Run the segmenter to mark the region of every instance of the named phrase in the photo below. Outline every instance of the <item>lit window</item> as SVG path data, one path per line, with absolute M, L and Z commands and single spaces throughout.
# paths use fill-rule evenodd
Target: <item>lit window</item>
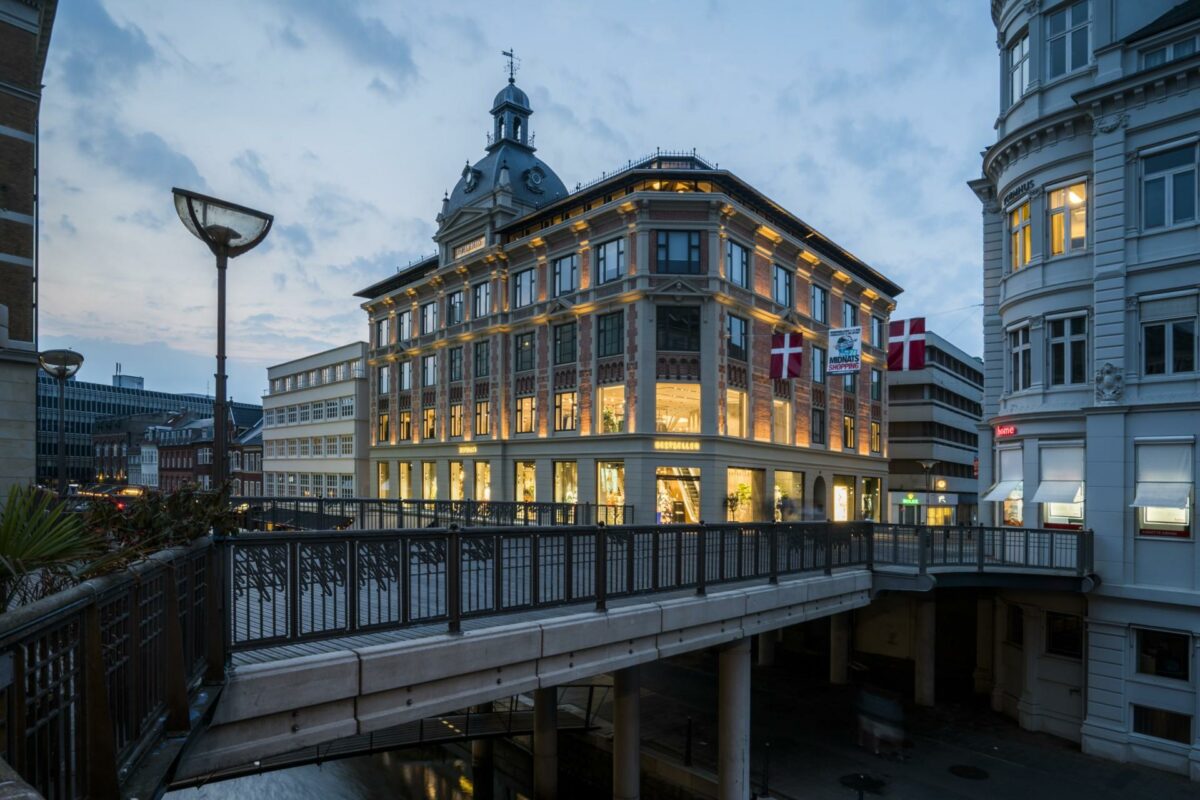
M 1010 92 L 1010 105 L 1016 104 L 1028 89 L 1030 79 L 1029 58 L 1029 36 L 1025 34 L 1015 41 L 1008 49 Z
M 1043 526 L 1050 528 L 1082 529 L 1083 525 L 1085 491 L 1084 474 L 1085 452 L 1083 446 L 1043 446 L 1040 451 L 1040 481 L 1031 499 L 1033 503 L 1041 504 Z
M 568 392 L 559 392 L 555 394 L 555 431 L 574 431 L 577 425 L 576 406 L 576 394 L 573 390 Z
M 745 391 L 734 389 L 728 389 L 726 398 L 727 414 L 727 435 L 742 438 L 748 436 L 747 425 L 747 396 Z
M 1053 78 L 1086 66 L 1089 62 L 1090 53 L 1089 40 L 1089 0 L 1082 0 L 1061 8 L 1046 16 L 1046 22 L 1048 53 L 1048 77 Z
M 1196 145 L 1187 146 L 1145 156 L 1142 160 L 1143 209 L 1143 228 L 1149 229 L 1193 222 L 1196 218 Z
M 748 321 L 730 313 L 727 317 L 728 357 L 743 361 L 747 360 L 748 342 Z
M 423 408 L 422 415 L 422 439 L 435 439 L 437 435 L 436 409 L 432 407 Z
M 461 437 L 463 434 L 463 407 L 461 403 L 454 403 L 449 406 L 450 418 L 450 431 L 449 435 L 452 437 Z
M 575 292 L 578 286 L 578 266 L 579 258 L 576 253 L 562 258 L 555 259 L 553 263 L 554 295 L 558 296 Z
M 597 283 L 601 284 L 616 280 L 623 276 L 625 272 L 625 242 L 623 237 L 600 244 L 596 249 L 597 269 Z
M 659 231 L 657 235 L 656 260 L 656 272 L 675 274 L 701 274 L 700 247 L 700 233 L 696 231 Z
M 482 436 L 487 436 L 490 432 L 490 411 L 486 400 L 476 400 L 474 408 L 474 433 L 477 437 Z
M 465 472 L 463 462 L 459 461 L 449 461 L 449 499 L 452 501 L 461 501 L 465 499 Z
M 656 400 L 655 415 L 657 432 L 672 433 L 700 433 L 701 408 L 700 385 L 696 383 L 679 383 L 657 382 L 656 387 Z
M 389 416 L 386 412 L 378 415 L 377 424 L 377 443 L 382 444 L 387 444 L 390 440 L 390 433 Z M 308 440 L 302 440 L 303 449 L 307 450 Z M 308 455 L 306 451 L 300 455 Z
M 422 498 L 429 500 L 436 500 L 438 493 L 436 469 L 436 462 L 428 462 L 422 462 Z
M 749 288 L 750 274 L 749 250 L 729 239 L 726 244 L 726 276 L 729 281 L 744 288 Z
M 401 442 L 412 440 L 412 414 L 411 410 L 404 410 L 397 413 L 397 440 Z
M 555 461 L 553 467 L 553 503 L 574 504 L 578 502 L 578 466 L 576 461 Z
M 535 300 L 536 278 L 534 269 L 527 269 L 515 274 L 513 280 L 513 308 L 519 308 L 531 305 Z
M 793 419 L 791 402 L 785 399 L 776 398 L 772 399 L 772 441 L 781 444 L 792 444 L 793 440 L 792 433 L 792 423 Z
M 882 450 L 881 423 L 873 420 L 870 424 L 870 450 L 874 453 L 880 453 Z
M 600 433 L 623 433 L 625 429 L 625 389 L 623 385 L 601 386 L 598 390 L 598 403 L 600 411 Z
M 1049 211 L 1050 251 L 1051 255 L 1058 255 L 1082 249 L 1086 246 L 1087 210 L 1086 200 L 1087 194 L 1086 184 L 1081 182 L 1070 186 L 1053 190 L 1049 194 L 1048 203 Z
M 491 500 L 491 477 L 490 462 L 484 461 L 476 461 L 474 464 L 475 473 L 474 482 L 474 500 L 486 502 Z
M 1164 444 L 1138 444 L 1135 448 L 1136 471 L 1135 498 L 1132 506 L 1137 509 L 1138 534 L 1144 536 L 1190 538 L 1190 512 L 1193 482 L 1193 448 L 1191 444 Z
M 534 396 L 523 396 L 516 399 L 516 433 L 530 433 L 534 432 L 536 424 L 536 401 Z
M 856 433 L 856 418 L 852 415 L 843 415 L 843 449 L 854 450 L 857 446 Z
M 1013 271 L 1019 270 L 1030 262 L 1032 237 L 1030 214 L 1030 203 L 1027 201 L 1009 212 L 1010 227 L 1009 231 L 1010 251 L 1010 263 Z
M 536 503 L 536 462 L 528 461 L 515 462 L 514 469 L 514 501 L 521 503 Z

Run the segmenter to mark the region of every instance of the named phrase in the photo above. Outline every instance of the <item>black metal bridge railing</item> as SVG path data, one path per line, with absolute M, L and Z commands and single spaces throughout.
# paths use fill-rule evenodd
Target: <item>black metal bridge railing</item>
M 634 522 L 634 506 L 584 503 L 554 503 L 460 500 L 412 500 L 368 498 L 324 498 L 238 497 L 230 500 L 238 514 L 238 527 L 247 530 L 369 530 L 417 528 L 523 526 L 574 525 L 628 525 Z

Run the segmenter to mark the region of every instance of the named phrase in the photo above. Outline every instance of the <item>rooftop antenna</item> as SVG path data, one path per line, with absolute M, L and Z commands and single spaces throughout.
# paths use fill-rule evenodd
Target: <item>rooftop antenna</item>
M 502 55 L 508 59 L 508 63 L 507 68 L 509 75 L 508 79 L 510 83 L 515 83 L 515 75 L 520 67 L 520 60 L 516 57 L 512 48 L 508 50 L 502 51 Z

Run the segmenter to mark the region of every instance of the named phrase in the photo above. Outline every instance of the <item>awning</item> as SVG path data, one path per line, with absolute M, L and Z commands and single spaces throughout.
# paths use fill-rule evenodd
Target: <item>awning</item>
M 1043 480 L 1038 486 L 1032 498 L 1033 503 L 1058 503 L 1076 504 L 1084 502 L 1084 482 L 1076 480 Z
M 1159 508 L 1188 509 L 1192 485 L 1188 483 L 1147 482 L 1139 481 L 1136 485 L 1135 501 L 1130 506 L 1144 508 L 1148 507 Z
M 1023 480 L 1002 480 L 993 485 L 984 496 L 981 500 L 991 502 L 1001 502 L 1007 500 L 1021 499 L 1023 495 Z

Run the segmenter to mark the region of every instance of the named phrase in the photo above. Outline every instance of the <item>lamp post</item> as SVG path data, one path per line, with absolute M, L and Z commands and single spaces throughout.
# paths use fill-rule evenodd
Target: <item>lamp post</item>
M 926 517 L 925 524 L 928 524 L 929 517 L 928 514 L 930 504 L 930 495 L 932 494 L 931 475 L 933 468 L 940 462 L 936 460 L 920 460 L 918 463 L 922 466 L 925 473 L 926 493 L 925 503 Z
M 228 260 L 254 248 L 267 236 L 273 221 L 272 215 L 186 190 L 173 188 L 175 206 L 180 219 L 188 230 L 207 245 L 216 258 L 218 278 L 216 397 L 214 401 L 214 487 L 218 492 L 223 488 L 227 473 L 226 452 L 226 424 L 228 412 L 226 406 L 225 340 L 226 273 Z
M 58 493 L 60 498 L 66 496 L 68 485 L 65 438 L 65 386 L 67 379 L 75 375 L 84 361 L 83 355 L 69 349 L 55 349 L 41 352 L 39 356 L 39 364 L 43 370 L 56 379 L 59 385 L 58 412 Z

